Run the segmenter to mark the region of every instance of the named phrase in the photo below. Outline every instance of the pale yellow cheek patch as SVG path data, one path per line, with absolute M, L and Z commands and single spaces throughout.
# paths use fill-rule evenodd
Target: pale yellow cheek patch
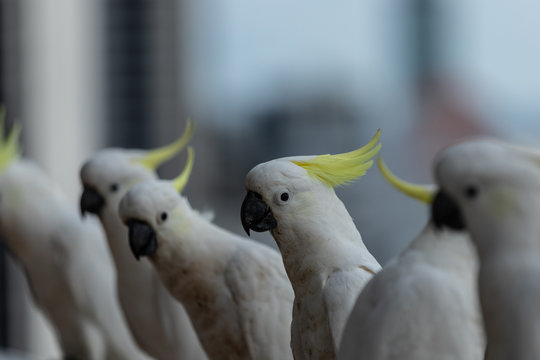
M 191 228 L 191 224 L 187 219 L 187 218 L 184 213 L 180 208 L 177 208 L 171 212 L 170 217 L 173 222 L 172 226 L 171 227 L 175 234 L 176 235 L 178 235 L 189 232 Z
M 516 193 L 512 189 L 508 188 L 504 188 L 493 192 L 490 197 L 490 207 L 493 213 L 497 218 L 502 219 L 506 217 L 511 213 L 515 212 L 518 203 L 518 199 Z
M 316 215 L 318 210 L 316 205 L 318 204 L 318 198 L 313 191 L 307 191 L 309 192 L 304 192 L 297 194 L 295 201 L 296 203 L 295 208 L 303 210 L 299 212 L 291 212 L 290 215 L 293 221 L 299 221 L 298 217 L 309 218 Z
M 137 184 L 142 180 L 138 179 L 134 179 L 136 178 L 132 179 L 131 179 L 125 183 L 126 191 L 131 189 L 131 188 Z

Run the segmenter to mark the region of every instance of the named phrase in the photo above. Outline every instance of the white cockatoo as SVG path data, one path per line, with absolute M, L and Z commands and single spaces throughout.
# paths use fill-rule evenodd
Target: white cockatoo
M 193 150 L 189 148 L 186 169 L 173 181 L 151 180 L 140 183 L 133 187 L 121 201 L 119 211 L 121 218 L 129 228 L 129 241 L 134 257 L 147 256 L 158 272 L 171 294 L 183 304 L 210 359 L 293 359 L 290 344 L 290 326 L 292 315 L 293 291 L 287 277 L 279 254 L 271 248 L 234 234 L 216 226 L 192 208 L 185 197 L 179 195 L 187 181 L 193 162 Z
M 149 151 L 116 148 L 100 150 L 81 167 L 80 175 L 84 190 L 80 203 L 82 213 L 90 212 L 98 215 L 106 233 L 109 246 L 117 271 L 117 291 L 121 306 L 130 328 L 139 346 L 150 355 L 158 360 L 181 359 L 205 359 L 206 355 L 196 335 L 190 320 L 182 305 L 171 296 L 161 282 L 158 275 L 147 260 L 137 262 L 130 252 L 128 238 L 128 231 L 118 215 L 118 206 L 121 199 L 133 185 L 141 181 L 156 178 L 155 169 L 182 149 L 192 136 L 194 127 L 190 120 L 183 135 L 178 140 L 167 146 Z
M 148 359 L 136 344 L 130 333 L 120 308 L 115 290 L 115 270 L 101 229 L 97 222 L 81 220 L 76 205 L 71 203 L 57 185 L 32 161 L 20 158 L 18 150 L 18 128 L 14 128 L 6 141 L 0 133 L 0 231 L 8 247 L 23 268 L 35 303 L 52 325 L 61 350 L 65 359 L 115 360 Z
M 467 232 L 447 229 L 437 231 L 430 220 L 422 231 L 400 255 L 390 261 L 364 288 L 357 300 L 346 327 L 340 349 L 339 359 L 400 360 L 471 360 L 484 358 L 485 340 L 477 292 L 478 259 Z M 385 178 L 399 190 L 427 204 L 431 204 L 435 191 L 435 185 L 425 186 L 408 183 L 396 177 L 379 158 L 378 165 Z
M 486 359 L 492 360 L 507 359 L 540 359 L 540 222 L 537 217 L 540 212 L 540 153 L 488 139 L 478 139 L 457 144 L 443 151 L 435 162 L 435 177 L 440 189 L 432 205 L 432 217 L 435 224 L 442 228 L 467 229 L 477 250 L 480 262 L 478 286 L 487 340 Z
M 360 234 L 344 205 L 335 194 L 334 187 L 351 181 L 364 175 L 372 164 L 372 159 L 381 148 L 377 143 L 381 131 L 377 131 L 376 135 L 366 146 L 348 153 L 335 155 L 303 156 L 283 158 L 256 165 L 246 176 L 247 194 L 242 205 L 241 218 L 244 229 L 249 235 L 249 230 L 260 231 L 270 230 L 282 254 L 284 265 L 295 292 L 291 340 L 295 359 L 332 359 L 336 357 L 342 333 L 357 296 L 372 276 L 380 270 L 380 265 L 364 245 Z

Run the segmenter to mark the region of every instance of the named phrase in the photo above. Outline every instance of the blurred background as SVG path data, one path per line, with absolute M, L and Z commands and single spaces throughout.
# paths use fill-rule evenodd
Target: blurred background
M 183 130 L 187 116 L 195 120 L 197 127 L 193 142 L 196 152 L 195 169 L 185 192 L 194 208 L 214 211 L 216 224 L 242 234 L 239 213 L 244 193 L 243 178 L 254 165 L 277 157 L 345 152 L 362 146 L 381 128 L 382 154 L 390 168 L 402 177 L 414 182 L 431 183 L 430 163 L 444 146 L 466 136 L 488 135 L 528 145 L 540 145 L 540 25 L 537 19 L 540 2 L 532 0 L 406 0 L 343 0 L 336 2 L 313 0 L 257 2 L 245 0 L 158 0 L 0 0 L 0 102 L 7 106 L 7 123 L 21 121 L 24 154 L 38 162 L 67 192 L 76 206 L 81 190 L 77 175 L 81 163 L 98 149 L 109 146 L 151 148 L 173 141 Z M 368 248 L 382 264 L 400 252 L 422 228 L 428 217 L 428 209 L 391 189 L 374 167 L 364 178 L 337 191 L 357 225 Z M 52 358 L 59 352 L 46 323 L 33 307 L 21 270 L 4 250 L 0 254 L 0 348 Z M 173 178 L 183 168 L 185 154 L 160 169 L 162 177 Z M 275 246 L 270 234 L 252 234 L 253 239 Z

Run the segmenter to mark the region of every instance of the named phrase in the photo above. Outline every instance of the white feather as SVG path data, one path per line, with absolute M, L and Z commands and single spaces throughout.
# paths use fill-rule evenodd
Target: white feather
M 133 187 L 126 195 L 120 205 L 120 214 L 124 221 L 135 219 L 145 222 L 155 230 L 158 244 L 156 252 L 149 257 L 171 294 L 182 302 L 189 314 L 201 341 L 209 357 L 213 359 L 292 359 L 290 344 L 290 329 L 293 295 L 292 289 L 287 279 L 279 254 L 267 246 L 251 241 L 229 232 L 211 223 L 191 207 L 186 199 L 177 194 L 170 182 L 149 180 Z M 157 220 L 155 214 L 168 213 L 166 221 Z
M 447 197 L 453 200 L 459 209 L 478 252 L 480 263 L 478 282 L 479 293 L 487 339 L 486 359 L 540 359 L 540 223 L 537 218 L 540 211 L 540 158 L 533 152 L 528 153 L 523 149 L 490 140 L 474 140 L 455 145 L 445 150 L 436 161 L 435 175 L 440 188 Z M 434 207 L 435 214 L 440 207 Z
M 337 355 L 337 351 L 347 319 L 358 295 L 369 279 L 380 270 L 380 266 L 364 245 L 361 237 L 350 215 L 331 187 L 308 175 L 304 169 L 292 163 L 290 157 L 271 161 L 258 165 L 247 174 L 246 181 L 247 190 L 257 193 L 270 208 L 278 224 L 271 232 L 282 254 L 285 267 L 295 293 L 292 333 L 292 343 L 295 359 L 334 359 Z M 282 201 L 281 196 L 285 191 L 288 195 L 288 201 Z
M 395 258 L 367 284 L 357 300 L 348 322 L 340 348 L 339 359 L 404 360 L 457 359 L 470 360 L 483 359 L 485 347 L 481 316 L 477 296 L 476 282 L 478 263 L 475 251 L 467 235 L 463 233 L 435 230 L 430 222 L 419 236 L 399 256 Z
M 147 358 L 135 345 L 121 312 L 115 292 L 115 271 L 99 225 L 91 221 L 82 221 L 76 209 L 72 207 L 61 192 L 36 165 L 25 160 L 19 160 L 9 165 L 0 175 L 0 230 L 7 244 L 24 269 L 35 301 L 53 326 L 64 355 L 84 359 L 143 359 Z
M 156 177 L 155 173 L 133 161 L 146 155 L 142 151 L 119 149 L 105 149 L 96 154 L 84 164 L 81 170 L 81 180 L 83 184 L 92 188 L 105 198 L 105 205 L 99 216 L 107 236 L 108 242 L 118 274 L 118 296 L 131 331 L 140 347 L 150 355 L 160 360 L 177 359 L 205 359 L 206 355 L 196 335 L 190 320 L 182 305 L 169 295 L 152 266 L 145 258 L 137 262 L 129 248 L 127 227 L 122 223 L 118 215 L 118 204 L 125 193 L 138 182 Z M 118 189 L 113 192 L 109 188 L 115 183 Z

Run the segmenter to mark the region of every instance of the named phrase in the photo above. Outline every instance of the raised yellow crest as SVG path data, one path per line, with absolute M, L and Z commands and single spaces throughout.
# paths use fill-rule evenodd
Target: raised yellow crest
M 380 156 L 379 156 L 377 160 L 377 164 L 380 171 L 387 181 L 398 190 L 404 193 L 409 196 L 427 204 L 431 204 L 433 201 L 435 190 L 434 188 L 426 185 L 419 185 L 404 181 L 391 172 L 384 162 Z
M 194 162 L 194 150 L 190 145 L 187 149 L 188 154 L 188 158 L 185 166 L 183 171 L 176 178 L 172 180 L 173 185 L 179 194 L 186 185 L 192 170 Z
M 310 160 L 306 161 L 291 161 L 295 164 L 305 169 L 309 175 L 329 186 L 334 187 L 341 185 L 347 184 L 364 175 L 368 169 L 372 166 L 372 159 L 380 150 L 382 144 L 377 144 L 380 136 L 380 129 L 378 129 L 375 135 L 365 146 L 353 151 L 345 153 L 332 155 L 328 154 L 317 156 Z
M 191 138 L 194 132 L 195 126 L 192 120 L 188 119 L 185 129 L 182 135 L 177 140 L 170 144 L 150 151 L 142 158 L 137 159 L 134 161 L 140 164 L 153 171 L 160 165 L 171 158 L 184 148 Z
M 16 123 L 13 124 L 11 129 L 6 139 L 4 132 L 5 120 L 5 108 L 3 105 L 0 109 L 0 171 L 4 170 L 9 164 L 15 160 L 20 157 L 19 142 L 19 138 L 21 130 L 21 126 Z

